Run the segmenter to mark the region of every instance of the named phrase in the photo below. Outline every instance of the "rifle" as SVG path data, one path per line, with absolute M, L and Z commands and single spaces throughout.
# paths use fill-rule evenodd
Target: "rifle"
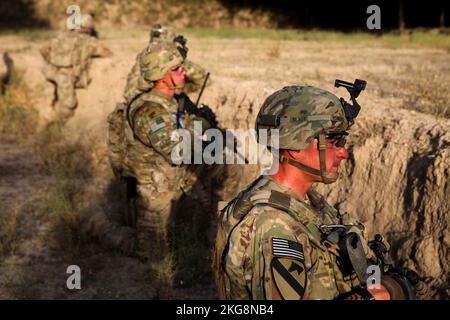
M 380 234 L 376 234 L 373 240 L 369 241 L 369 246 L 375 254 L 377 260 L 376 263 L 379 266 L 382 273 L 381 277 L 381 281 L 391 295 L 391 300 L 416 300 L 416 294 L 423 297 L 427 292 L 427 288 L 424 282 L 420 280 L 418 274 L 414 271 L 407 268 L 396 268 L 391 260 L 388 256 L 389 250 L 383 238 Z
M 389 293 L 392 300 L 415 300 L 417 295 L 422 296 L 426 294 L 427 290 L 425 283 L 420 280 L 416 272 L 406 268 L 395 268 L 393 263 L 389 256 L 389 247 L 384 239 L 380 234 L 376 234 L 373 240 L 368 242 L 369 247 L 375 254 L 375 261 L 367 261 L 367 265 L 379 265 L 381 273 L 381 283 Z M 314 189 L 308 190 L 308 197 L 313 205 L 322 215 L 323 220 L 327 216 L 340 219 L 342 217 L 339 211 L 326 202 L 323 196 Z M 327 234 L 327 239 L 332 240 L 335 238 L 332 242 L 339 243 L 345 238 L 345 229 L 348 225 L 322 225 L 319 229 L 324 232 L 326 227 L 336 228 L 341 226 L 342 228 Z M 364 288 L 362 287 L 344 295 L 338 298 L 343 299 L 354 293 L 359 294 L 363 299 L 367 299 L 368 295 Z M 357 270 L 354 265 L 346 263 L 346 267 L 354 267 L 359 279 L 363 277 L 359 274 L 365 270 Z M 363 287 L 366 284 L 362 283 Z
M 225 140 L 226 136 L 226 130 L 219 127 L 217 118 L 215 114 L 209 106 L 204 105 L 199 109 L 198 105 L 202 96 L 208 80 L 210 74 L 211 73 L 207 72 L 200 91 L 195 104 L 193 103 L 187 95 L 183 92 L 177 95 L 177 99 L 179 100 L 178 116 L 186 112 L 189 114 L 193 114 L 199 117 L 201 117 L 208 121 L 212 128 L 218 129 L 222 134 Z M 235 137 L 233 135 L 234 143 L 234 151 L 240 158 L 244 160 L 245 164 L 249 163 L 248 159 L 243 155 L 237 151 L 237 145 Z
M 89 35 L 93 37 L 98 39 L 99 37 L 99 35 L 96 29 L 91 29 L 89 33 Z

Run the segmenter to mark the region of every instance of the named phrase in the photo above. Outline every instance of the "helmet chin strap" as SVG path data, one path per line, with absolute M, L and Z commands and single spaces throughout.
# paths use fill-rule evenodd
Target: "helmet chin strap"
M 336 181 L 338 177 L 338 173 L 327 172 L 325 164 L 325 157 L 326 145 L 325 134 L 319 134 L 319 145 L 318 143 L 319 154 L 320 170 L 315 169 L 283 155 L 279 158 L 281 163 L 287 163 L 298 168 L 299 169 L 318 176 L 321 176 L 324 183 L 328 184 L 332 182 L 332 180 Z

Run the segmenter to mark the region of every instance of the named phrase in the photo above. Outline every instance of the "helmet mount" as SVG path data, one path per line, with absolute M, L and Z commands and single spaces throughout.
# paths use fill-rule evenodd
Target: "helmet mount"
M 335 87 L 342 87 L 346 88 L 350 95 L 350 98 L 353 104 L 353 105 L 345 101 L 345 99 L 341 97 L 340 100 L 345 113 L 345 115 L 348 121 L 352 121 L 356 118 L 360 111 L 361 107 L 356 100 L 360 93 L 365 89 L 367 82 L 364 80 L 359 79 L 355 79 L 353 84 L 349 82 L 337 79 L 335 81 Z

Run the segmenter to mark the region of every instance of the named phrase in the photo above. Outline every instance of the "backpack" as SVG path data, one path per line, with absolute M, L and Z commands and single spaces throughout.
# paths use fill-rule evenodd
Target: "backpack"
M 123 176 L 123 165 L 122 165 L 124 158 L 126 146 L 125 127 L 125 114 L 127 105 L 123 103 L 117 103 L 114 111 L 109 114 L 107 119 L 108 123 L 107 137 L 108 155 L 109 160 L 115 176 L 119 178 Z
M 69 36 L 66 34 L 62 34 L 57 37 L 51 41 L 51 47 L 49 60 L 50 64 L 51 64 L 57 67 L 72 67 L 76 62 L 79 55 L 79 41 L 78 37 L 74 36 Z
M 148 146 L 133 134 L 133 126 L 130 120 L 130 111 L 135 106 L 131 106 L 138 98 L 144 94 L 143 92 L 134 96 L 128 104 L 124 103 L 117 103 L 114 111 L 109 114 L 107 120 L 108 123 L 107 136 L 108 157 L 114 173 L 116 177 L 120 178 L 123 177 L 132 177 L 133 175 L 125 168 L 124 163 L 128 141 L 137 141 L 142 144 Z

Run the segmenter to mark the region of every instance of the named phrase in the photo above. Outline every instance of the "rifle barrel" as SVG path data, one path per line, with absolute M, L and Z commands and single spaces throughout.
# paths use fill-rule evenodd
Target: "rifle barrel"
M 199 103 L 202 95 L 206 86 L 210 73 L 208 71 L 205 77 L 204 81 L 202 85 L 201 90 L 195 104 L 197 107 Z

